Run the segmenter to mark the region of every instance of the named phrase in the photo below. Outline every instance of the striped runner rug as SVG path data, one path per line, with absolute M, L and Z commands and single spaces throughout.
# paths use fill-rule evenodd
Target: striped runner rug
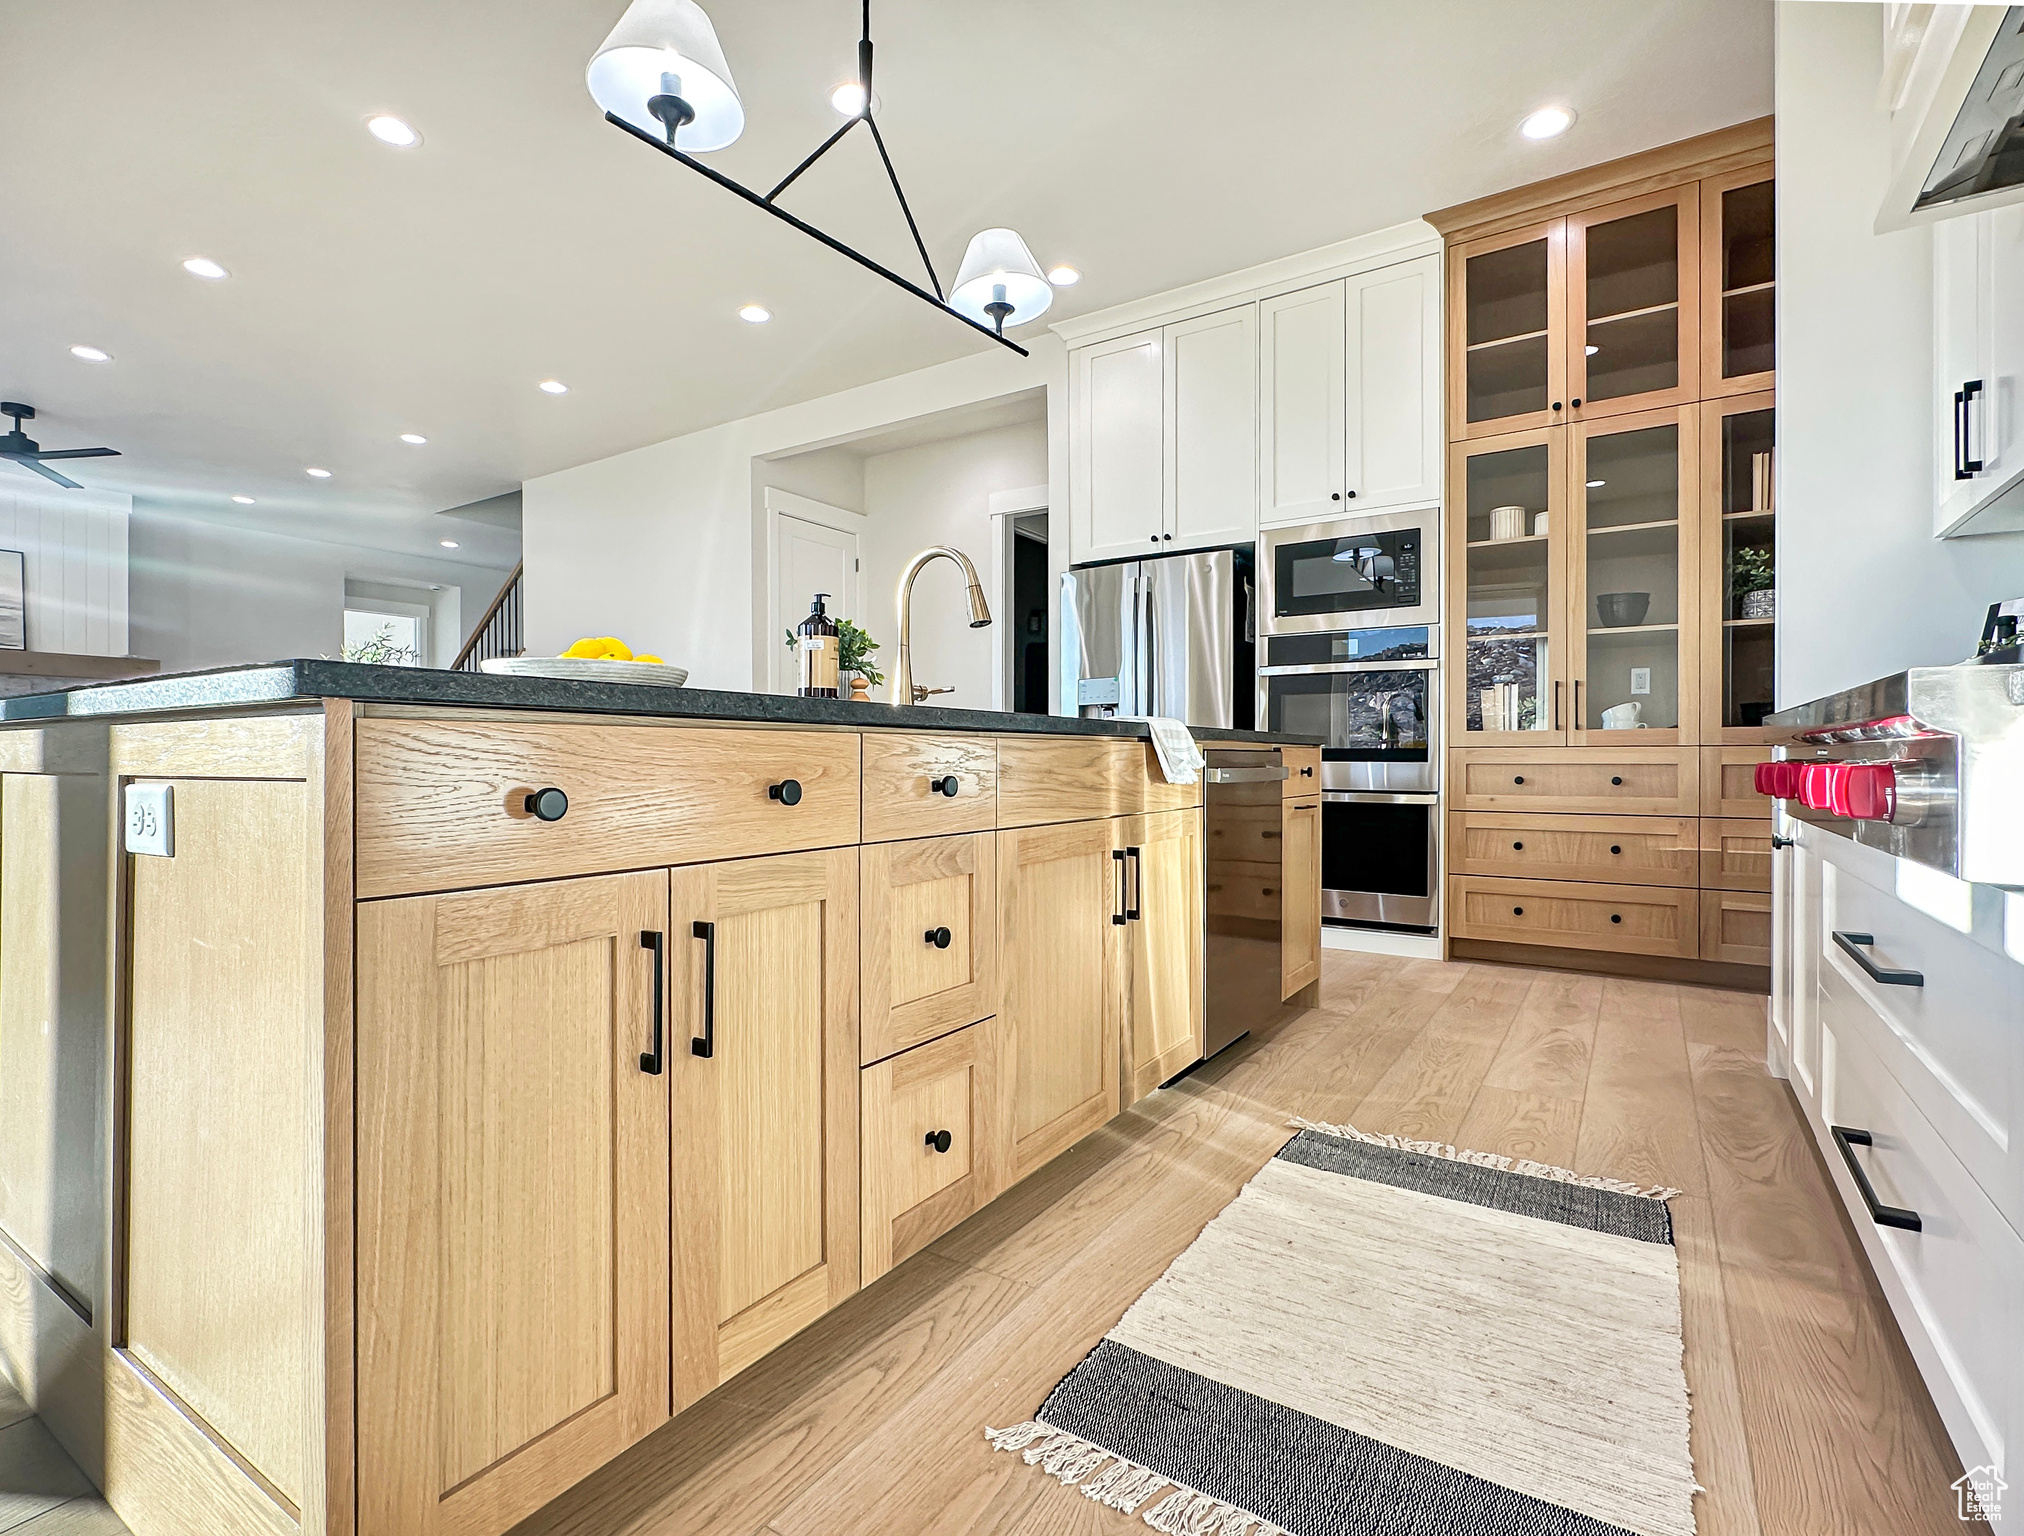
M 1175 1536 L 1693 1536 L 1694 1513 L 1678 1272 L 1667 1200 L 1675 1193 L 1452 1147 L 1299 1122 L 1301 1128 L 1022 1425 L 986 1431 L 991 1442 L 1100 1502 Z

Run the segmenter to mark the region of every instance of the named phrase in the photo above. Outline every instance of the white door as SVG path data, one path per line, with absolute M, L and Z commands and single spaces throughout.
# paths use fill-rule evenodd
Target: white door
M 1347 278 L 1344 308 L 1346 369 L 1344 510 L 1359 512 L 1438 502 L 1441 496 L 1442 457 L 1441 366 L 1441 287 L 1438 257 L 1429 256 Z
M 855 618 L 858 612 L 859 546 L 857 532 L 828 526 L 777 511 L 774 515 L 774 622 L 771 640 L 774 655 L 773 682 L 774 692 L 793 693 L 798 686 L 798 664 L 794 653 L 786 647 L 786 632 L 806 618 L 815 593 L 830 594 L 825 606 L 832 618 Z
M 1078 562 L 1149 553 L 1162 543 L 1164 508 L 1164 345 L 1160 331 L 1113 339 L 1078 350 L 1072 374 L 1075 393 L 1071 432 L 1072 558 Z
M 1266 525 L 1314 522 L 1341 512 L 1345 475 L 1345 375 L 1344 282 L 1339 280 L 1266 300 L 1260 305 L 1260 521 Z
M 1249 304 L 1165 327 L 1166 452 L 1165 507 L 1159 552 L 1251 541 L 1257 532 L 1258 383 L 1257 310 Z

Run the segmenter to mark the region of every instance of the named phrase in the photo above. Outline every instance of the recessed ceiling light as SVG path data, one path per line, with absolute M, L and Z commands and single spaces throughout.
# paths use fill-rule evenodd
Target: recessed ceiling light
M 403 120 L 390 115 L 378 115 L 367 120 L 367 129 L 380 141 L 394 147 L 405 148 L 418 146 L 421 141 L 419 133 Z
M 831 104 L 836 111 L 848 117 L 855 117 L 862 114 L 864 98 L 861 82 L 854 80 L 839 83 L 833 90 L 830 97 Z M 882 108 L 882 99 L 875 90 L 872 94 L 872 105 L 874 113 Z
M 456 549 L 460 547 L 457 541 L 449 539 L 443 539 L 439 541 L 440 547 L 447 549 Z
M 1585 356 L 1591 356 L 1595 355 L 1601 350 L 1598 344 L 1587 344 L 1585 347 Z
M 70 348 L 71 354 L 78 359 L 92 363 L 105 363 L 111 361 L 111 354 L 102 349 L 87 345 L 77 345 Z
M 770 311 L 758 304 L 749 304 L 740 308 L 738 314 L 741 319 L 751 324 L 760 324 L 769 321 L 772 317 Z
M 256 499 L 252 497 L 243 495 L 234 495 L 230 498 L 234 503 L 245 505 L 250 505 L 255 504 Z
M 304 472 L 311 477 L 321 479 L 327 479 L 331 477 L 332 472 L 325 468 L 311 466 Z
M 428 440 L 425 436 L 414 433 L 400 433 L 400 440 L 404 443 L 417 446 L 426 444 Z
M 1555 106 L 1542 108 L 1527 116 L 1520 124 L 1520 131 L 1523 136 L 1535 140 L 1551 139 L 1566 131 L 1575 119 L 1575 114 L 1569 109 Z
M 552 395 L 560 395 L 568 392 L 568 386 L 555 379 L 549 379 L 541 382 L 538 387 L 543 391 Z
M 222 280 L 228 276 L 227 270 L 217 262 L 206 257 L 196 256 L 184 260 L 182 264 L 184 270 L 194 276 L 207 280 Z
M 1059 287 L 1071 286 L 1079 281 L 1081 275 L 1078 269 L 1062 263 L 1050 269 L 1046 274 L 1049 282 L 1053 285 Z
M 1595 479 L 1586 481 L 1586 488 L 1598 488 L 1605 485 L 1606 481 L 1602 479 Z

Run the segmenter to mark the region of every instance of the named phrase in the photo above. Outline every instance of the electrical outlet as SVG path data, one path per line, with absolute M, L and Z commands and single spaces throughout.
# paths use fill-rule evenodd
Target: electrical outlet
M 1651 669 L 1647 667 L 1635 667 L 1630 669 L 1630 691 L 1632 695 L 1649 695 L 1651 691 Z
M 165 784 L 129 784 L 125 791 L 125 817 L 124 848 L 127 853 L 168 858 L 174 856 L 172 786 Z

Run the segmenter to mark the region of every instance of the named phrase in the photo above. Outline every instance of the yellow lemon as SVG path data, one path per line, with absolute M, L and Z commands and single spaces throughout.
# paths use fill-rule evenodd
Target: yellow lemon
M 631 659 L 637 662 L 664 665 L 663 658 L 649 653 L 635 653 Z
M 613 637 L 604 637 L 601 642 L 604 647 L 602 654 L 609 659 L 628 660 L 632 659 L 632 651 L 623 642 Z
M 580 659 L 594 659 L 604 655 L 604 641 L 587 637 L 577 640 L 562 654 L 566 657 Z

